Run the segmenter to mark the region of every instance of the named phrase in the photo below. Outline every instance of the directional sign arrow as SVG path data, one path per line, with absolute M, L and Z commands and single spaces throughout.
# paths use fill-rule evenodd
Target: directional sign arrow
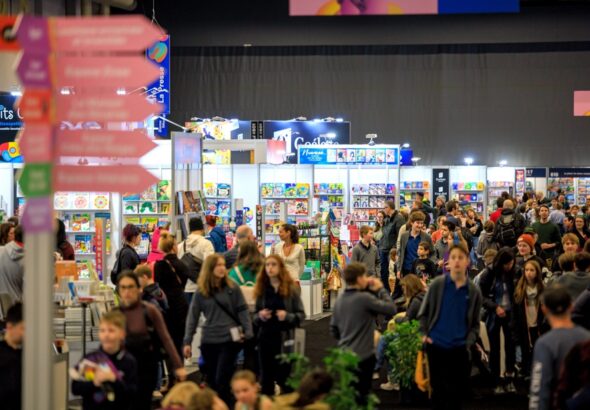
M 32 15 L 21 15 L 17 18 L 14 30 L 21 46 L 24 50 L 33 51 L 40 53 L 46 54 L 50 51 L 49 28 L 48 18 L 30 16 Z
M 29 52 L 23 52 L 18 61 L 16 71 L 21 84 L 27 87 L 47 88 L 51 88 L 51 83 L 49 63 L 47 55 L 41 54 L 36 54 Z
M 52 107 L 51 106 L 51 99 L 52 99 L 50 90 L 30 89 L 25 89 L 22 97 L 17 101 L 17 105 L 20 111 L 20 115 L 26 119 L 27 124 L 43 122 L 49 122 L 51 118 Z
M 68 95 L 59 95 L 56 97 L 57 101 L 57 120 L 75 122 L 86 121 L 109 122 L 124 122 L 141 121 L 153 114 L 157 114 L 161 112 L 163 108 L 160 104 L 150 104 L 147 100 L 145 96 L 136 94 L 120 96 L 114 93 L 110 94 L 90 94 Z
M 590 91 L 574 91 L 574 116 L 590 116 Z
M 70 86 L 79 87 L 106 87 L 110 86 L 113 90 L 121 87 L 134 88 L 147 85 L 159 77 L 160 72 L 159 68 L 141 56 L 133 56 L 129 57 L 56 57 L 56 84 L 58 88 Z
M 89 130 L 62 130 L 57 131 L 55 152 L 55 156 L 76 157 L 119 157 L 138 158 L 146 154 L 157 145 L 139 130 L 131 131 Z
M 27 163 L 47 162 L 51 162 L 53 159 L 51 148 L 52 144 L 52 128 L 50 124 L 36 123 L 26 123 L 25 127 L 17 138 L 20 148 Z
M 31 163 L 26 164 L 19 179 L 19 183 L 22 190 L 26 197 L 35 197 L 48 196 L 52 193 L 51 178 L 51 172 L 52 164 L 48 163 Z
M 52 45 L 56 51 L 81 52 L 106 51 L 112 52 L 131 51 L 140 51 L 147 48 L 160 38 L 164 34 L 160 28 L 153 24 L 142 15 L 131 15 L 129 16 L 89 17 L 78 18 L 64 17 L 53 19 L 53 36 L 55 41 Z
M 126 192 L 141 192 L 151 185 L 156 183 L 159 179 L 141 166 L 137 165 L 103 166 L 85 166 L 57 165 L 54 170 L 54 182 L 56 190 L 61 191 L 89 191 Z
M 22 223 L 26 234 L 46 232 L 51 232 L 53 229 L 53 208 L 52 199 L 49 197 L 40 197 L 38 198 L 33 198 L 27 199 L 22 218 Z

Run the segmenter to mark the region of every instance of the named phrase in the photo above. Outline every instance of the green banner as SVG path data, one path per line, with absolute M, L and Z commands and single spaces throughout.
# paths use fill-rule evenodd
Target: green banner
M 32 163 L 30 164 L 26 164 L 20 176 L 19 183 L 22 190 L 26 197 L 38 197 L 51 195 L 52 191 L 52 163 Z

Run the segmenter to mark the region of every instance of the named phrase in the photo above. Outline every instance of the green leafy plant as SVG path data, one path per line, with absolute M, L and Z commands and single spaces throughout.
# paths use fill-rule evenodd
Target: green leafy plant
M 422 344 L 418 321 L 411 321 L 398 324 L 393 332 L 385 332 L 384 336 L 386 343 L 386 349 L 385 353 L 390 365 L 390 377 L 393 381 L 398 383 L 403 388 L 410 389 L 414 380 L 416 362 L 418 352 L 421 348 Z
M 282 364 L 291 364 L 291 372 L 289 377 L 286 381 L 286 385 L 290 387 L 291 389 L 296 390 L 298 389 L 302 378 L 310 369 L 310 363 L 309 359 L 305 356 L 298 353 L 292 353 L 288 354 L 282 354 L 277 357 Z
M 354 384 L 359 380 L 355 373 L 358 368 L 360 361 L 359 357 L 353 352 L 349 350 L 338 348 L 329 349 L 329 353 L 323 360 L 326 370 L 334 378 L 334 385 L 331 392 L 326 399 L 332 410 L 373 410 L 379 402 L 378 398 L 374 394 L 370 394 L 364 407 L 357 404 L 357 392 L 354 388 Z

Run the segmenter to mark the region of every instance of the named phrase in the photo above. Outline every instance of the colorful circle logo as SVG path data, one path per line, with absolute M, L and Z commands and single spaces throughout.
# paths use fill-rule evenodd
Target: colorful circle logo
M 164 61 L 164 60 L 167 56 L 168 52 L 168 48 L 166 44 L 162 42 L 159 42 L 149 49 L 148 54 L 149 58 L 158 63 L 160 63 Z

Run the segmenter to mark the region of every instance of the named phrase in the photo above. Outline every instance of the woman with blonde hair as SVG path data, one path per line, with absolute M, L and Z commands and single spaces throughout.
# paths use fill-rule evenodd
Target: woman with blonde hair
M 188 303 L 184 295 L 184 289 L 189 277 L 188 267 L 177 257 L 177 246 L 175 238 L 168 231 L 162 231 L 159 239 L 158 248 L 164 255 L 163 259 L 154 263 L 154 279 L 166 296 L 168 303 L 168 311 L 165 318 L 168 329 L 178 353 L 182 357 L 183 351 L 182 346 L 188 308 Z
M 240 289 L 228 276 L 224 257 L 219 254 L 214 254 L 207 257 L 204 262 L 198 280 L 198 288 L 192 300 L 187 320 L 184 342 L 184 355 L 187 359 L 192 356 L 191 343 L 201 315 L 205 317 L 206 321 L 202 327 L 201 353 L 204 360 L 203 372 L 209 385 L 218 392 L 221 398 L 226 404 L 231 405 L 232 398 L 229 386 L 238 353 L 243 347 L 243 342 L 252 337 L 252 326 L 247 305 Z
M 264 269 L 257 277 L 254 294 L 256 298 L 255 321 L 258 327 L 258 348 L 261 377 L 262 394 L 273 396 L 275 381 L 282 389 L 286 388 L 285 382 L 290 372 L 290 366 L 277 363 L 276 356 L 283 353 L 282 349 L 285 340 L 293 339 L 293 330 L 300 325 L 305 318 L 304 307 L 297 288 L 286 267 L 281 257 L 277 255 L 271 255 L 266 258 Z
M 400 320 L 400 322 L 404 322 L 413 320 L 417 320 L 418 313 L 420 309 L 423 300 L 426 293 L 426 288 L 424 283 L 414 274 L 410 274 L 402 278 L 400 282 L 405 300 L 406 313 Z

